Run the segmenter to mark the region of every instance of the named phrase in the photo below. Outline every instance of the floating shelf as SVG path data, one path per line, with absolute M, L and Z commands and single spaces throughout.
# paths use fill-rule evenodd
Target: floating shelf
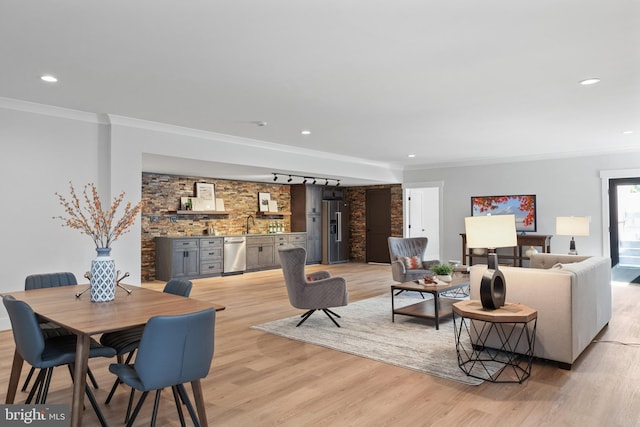
M 258 214 L 256 215 L 267 216 L 288 216 L 292 215 L 291 212 L 282 211 L 270 212 L 260 211 L 256 213 Z
M 175 211 L 169 211 L 170 214 L 185 215 L 228 215 L 233 212 L 231 211 L 204 211 L 184 210 L 179 210 Z

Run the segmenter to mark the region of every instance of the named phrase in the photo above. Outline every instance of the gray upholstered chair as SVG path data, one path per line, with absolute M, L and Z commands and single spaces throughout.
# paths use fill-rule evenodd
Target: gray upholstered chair
M 328 271 L 321 271 L 305 274 L 306 249 L 289 245 L 283 245 L 278 248 L 285 281 L 290 302 L 293 307 L 308 310 L 301 316 L 302 320 L 295 326 L 300 326 L 317 310 L 322 310 L 333 322 L 336 326 L 341 327 L 335 319 L 341 317 L 328 308 L 346 306 L 348 302 L 348 295 L 345 279 L 340 277 L 332 277 Z
M 74 274 L 70 272 L 56 272 L 52 273 L 48 273 L 34 274 L 30 275 L 25 278 L 25 290 L 29 290 L 56 287 L 65 286 L 74 286 L 78 284 L 77 280 Z M 39 319 L 39 323 L 44 337 L 46 339 L 57 336 L 64 335 L 75 335 L 71 332 L 55 324 Z M 23 392 L 27 390 L 30 381 L 36 369 L 32 365 L 22 388 Z M 89 367 L 88 375 L 91 382 L 96 390 L 98 387 L 98 383 Z
M 388 242 L 393 280 L 402 283 L 421 279 L 425 276 L 431 276 L 435 274 L 430 270 L 431 266 L 439 264 L 440 260 L 424 260 L 428 242 L 428 238 L 424 237 L 403 238 L 393 237 L 389 237 Z M 413 265 L 414 268 L 407 268 L 407 263 L 413 258 L 418 256 L 418 262 Z
M 144 331 L 144 326 L 141 326 L 133 328 L 106 333 L 101 336 L 100 341 L 101 344 L 115 349 L 118 363 L 129 364 L 131 361 L 138 347 Z M 189 297 L 192 287 L 192 282 L 188 280 L 174 278 L 167 282 L 164 287 L 163 292 L 185 297 Z M 121 380 L 116 379 L 104 404 L 109 404 Z M 128 356 L 124 361 L 124 355 Z
M 208 375 L 214 352 L 214 342 L 215 310 L 211 308 L 198 312 L 172 316 L 160 316 L 152 317 L 144 328 L 134 365 L 118 363 L 109 365 L 109 370 L 132 389 L 125 419 L 128 427 L 133 424 L 149 392 L 155 390 L 155 401 L 151 421 L 151 426 L 155 425 L 162 388 L 171 387 L 181 425 L 185 425 L 180 400 L 186 405 L 195 425 L 200 426 L 199 421 L 184 387 L 184 383 L 191 383 L 198 408 L 203 408 L 204 404 L 200 380 Z M 135 390 L 140 390 L 142 394 L 132 414 L 130 414 Z
M 3 297 L 3 303 L 8 313 L 11 324 L 17 353 L 33 367 L 41 369 L 25 403 L 30 404 L 35 395 L 35 404 L 45 405 L 53 369 L 58 366 L 68 365 L 71 374 L 71 364 L 75 363 L 76 353 L 76 343 L 77 339 L 75 335 L 65 335 L 53 336 L 45 339 L 36 315 L 32 309 L 25 301 L 16 300 L 13 296 L 7 295 Z M 89 358 L 100 357 L 115 357 L 115 350 L 109 347 L 102 346 L 91 338 L 90 343 Z M 102 426 L 106 426 L 107 424 L 93 394 L 87 384 L 85 391 L 95 412 Z

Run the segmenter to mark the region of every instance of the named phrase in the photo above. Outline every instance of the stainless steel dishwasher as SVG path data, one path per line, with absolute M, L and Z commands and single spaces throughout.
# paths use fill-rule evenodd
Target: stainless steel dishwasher
M 224 250 L 223 255 L 224 259 L 223 264 L 223 274 L 242 273 L 246 268 L 246 238 L 243 236 L 230 236 L 228 237 L 224 237 Z

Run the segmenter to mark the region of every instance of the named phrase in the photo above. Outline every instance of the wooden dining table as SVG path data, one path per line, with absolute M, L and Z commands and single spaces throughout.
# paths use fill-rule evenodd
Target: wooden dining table
M 151 317 L 161 315 L 177 315 L 195 312 L 214 307 L 217 311 L 224 310 L 224 306 L 140 287 L 126 286 L 132 291 L 128 293 L 122 288 L 117 288 L 115 300 L 107 302 L 91 302 L 89 292 L 75 296 L 86 287 L 80 285 L 47 288 L 4 293 L 28 303 L 37 315 L 68 330 L 77 335 L 77 339 L 70 426 L 82 426 L 82 421 L 90 340 L 93 335 L 122 330 L 146 324 Z M 6 399 L 7 404 L 13 405 L 23 364 L 23 358 L 15 350 Z M 208 426 L 202 391 L 197 381 L 192 386 L 199 419 L 202 426 Z

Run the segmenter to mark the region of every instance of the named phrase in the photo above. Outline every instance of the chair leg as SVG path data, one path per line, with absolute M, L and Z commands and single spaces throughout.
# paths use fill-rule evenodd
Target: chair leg
M 30 404 L 37 392 L 36 403 L 37 404 L 41 392 L 43 387 L 46 373 L 46 369 L 41 369 L 38 374 L 31 390 L 25 402 L 26 404 Z
M 45 380 L 40 397 L 36 401 L 36 403 L 43 404 L 45 404 L 52 376 L 53 370 L 53 368 L 50 368 L 46 369 L 46 376 Z
M 182 400 L 187 407 L 187 409 L 191 417 L 195 427 L 200 427 L 199 419 L 195 412 L 195 411 L 186 391 L 186 390 L 183 384 L 177 385 L 177 389 Z
M 21 390 L 22 392 L 26 392 L 29 383 L 35 371 L 35 369 L 32 365 L 29 372 Z
M 87 373 L 90 380 L 95 390 L 99 388 L 99 386 L 90 368 L 88 366 L 87 371 Z
M 88 398 L 97 416 L 101 426 L 104 427 L 108 427 L 108 425 L 100 408 L 88 384 L 85 387 L 85 391 Z
M 146 392 L 143 392 L 132 414 L 127 423 L 127 427 L 131 427 L 141 408 L 148 394 L 148 391 L 144 391 Z M 132 388 L 132 393 L 131 397 L 133 397 L 133 390 Z
M 156 392 L 154 404 L 151 421 L 150 426 L 151 427 L 155 427 L 156 423 L 158 409 L 160 400 L 160 396 L 162 389 L 157 389 Z
M 331 310 L 327 309 L 322 309 L 322 310 L 331 320 L 337 327 L 341 327 L 340 326 L 333 316 L 332 315 L 332 314 L 340 318 L 340 316 L 332 312 Z
M 182 403 L 177 388 L 177 386 L 172 386 L 172 390 L 178 413 L 180 421 L 181 427 L 186 427 L 184 416 L 182 409 Z
M 301 314 L 302 320 L 295 326 L 298 327 L 304 323 L 311 315 L 316 310 L 314 309 L 313 309 L 306 312 L 302 315 Z

